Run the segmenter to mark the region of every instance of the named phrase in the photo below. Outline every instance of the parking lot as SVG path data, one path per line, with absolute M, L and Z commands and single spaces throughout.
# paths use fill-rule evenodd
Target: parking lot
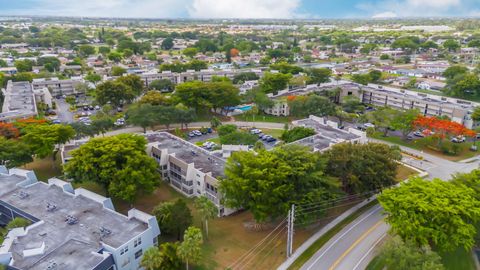
M 210 133 L 202 133 L 198 130 L 193 130 L 187 133 L 187 140 L 192 143 L 197 144 L 195 143 L 201 142 L 205 144 L 204 148 L 211 151 L 220 148 L 221 146 L 218 139 L 219 137 L 217 133 L 213 131 Z M 262 142 L 267 150 L 271 149 L 280 141 L 276 138 L 273 140 L 267 141 L 268 138 L 273 138 L 273 136 L 266 134 L 262 133 L 262 130 L 259 130 L 260 132 L 257 131 L 255 135 L 258 136 L 263 135 L 267 136 L 264 141 L 263 138 L 264 137 L 257 139 Z M 207 143 L 209 141 L 215 144 Z M 252 131 L 247 131 L 250 132 Z

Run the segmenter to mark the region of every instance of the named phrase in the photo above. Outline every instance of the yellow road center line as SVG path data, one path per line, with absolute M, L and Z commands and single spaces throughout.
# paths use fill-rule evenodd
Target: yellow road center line
M 377 222 L 377 223 L 364 233 L 339 257 L 329 269 L 330 270 L 334 270 L 343 259 L 365 238 L 383 222 L 383 220 L 381 220 Z

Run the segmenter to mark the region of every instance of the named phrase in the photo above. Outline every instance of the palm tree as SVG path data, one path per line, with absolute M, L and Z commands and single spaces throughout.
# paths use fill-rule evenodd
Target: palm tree
M 178 255 L 185 261 L 187 270 L 189 269 L 189 262 L 198 262 L 201 258 L 201 246 L 203 243 L 203 239 L 202 235 L 201 230 L 195 227 L 191 226 L 185 232 L 184 237 L 184 241 L 179 245 L 178 250 Z
M 145 252 L 140 263 L 141 266 L 147 270 L 156 270 L 161 268 L 162 266 L 163 261 L 163 257 L 160 251 L 157 247 L 152 247 L 145 251 Z
M 215 218 L 218 214 L 218 210 L 215 204 L 206 197 L 204 196 L 200 196 L 202 197 L 198 197 L 195 201 L 195 206 L 199 212 L 201 216 L 203 221 L 205 222 L 206 237 L 208 240 L 208 220 L 211 219 Z M 203 224 L 202 222 L 202 226 L 203 228 Z

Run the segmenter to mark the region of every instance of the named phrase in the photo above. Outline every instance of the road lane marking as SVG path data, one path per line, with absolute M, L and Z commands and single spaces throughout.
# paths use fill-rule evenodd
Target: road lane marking
M 382 224 L 383 220 L 379 220 L 375 225 L 370 228 L 365 232 L 339 257 L 329 269 L 330 270 L 334 270 L 338 265 L 353 249 L 371 233 L 379 226 Z
M 385 232 L 374 244 L 366 253 L 359 261 L 355 266 L 353 269 L 354 270 L 356 270 L 360 265 L 373 250 L 373 249 L 377 247 L 378 245 L 387 235 Z
M 318 256 L 306 270 L 310 270 L 329 250 L 347 234 L 352 230 L 359 224 L 369 217 L 374 214 L 379 210 L 381 210 L 381 207 L 379 206 L 371 211 L 371 212 L 353 225 L 346 231 L 341 235 L 329 246 Z

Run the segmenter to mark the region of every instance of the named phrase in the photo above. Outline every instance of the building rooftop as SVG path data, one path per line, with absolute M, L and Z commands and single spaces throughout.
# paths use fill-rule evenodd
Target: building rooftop
M 22 170 L 11 170 L 10 174 L 0 173 L 0 204 L 12 209 L 16 209 L 30 217 L 34 217 L 34 224 L 28 227 L 25 235 L 19 236 L 9 245 L 0 247 L 0 253 L 7 251 L 12 253 L 15 267 L 21 269 L 47 269 L 47 265 L 53 261 L 57 264 L 57 269 L 90 269 L 104 259 L 98 252 L 104 245 L 117 248 L 148 229 L 148 224 L 134 217 L 128 217 L 114 211 L 110 200 L 101 196 L 83 189 L 74 190 L 69 183 L 56 179 L 50 179 L 48 184 L 36 181 L 35 175 Z
M 34 93 L 30 83 L 28 82 L 15 82 L 9 81 L 5 90 L 4 95 L 5 96 L 1 114 L 0 115 L 0 121 L 4 121 L 19 118 L 24 118 L 34 116 L 37 114 L 37 111 Z
M 317 134 L 297 141 L 293 142 L 293 144 L 300 144 L 306 146 L 310 148 L 314 151 L 321 151 L 325 150 L 334 145 L 339 143 L 346 142 L 358 141 L 362 142 L 366 141 L 366 135 L 364 132 L 350 128 L 347 130 L 339 129 L 337 123 L 329 121 L 323 118 L 314 116 L 310 116 L 310 117 L 306 119 L 298 120 L 292 122 L 294 126 L 299 126 L 311 128 L 315 130 Z
M 195 167 L 196 168 L 205 173 L 211 172 L 213 177 L 217 178 L 224 175 L 225 160 L 200 147 L 179 138 L 166 132 L 160 132 L 156 133 L 147 134 L 147 139 L 149 143 L 155 143 L 156 146 L 161 149 L 168 149 L 169 154 L 175 153 L 175 157 L 184 161 L 187 163 L 194 163 Z

